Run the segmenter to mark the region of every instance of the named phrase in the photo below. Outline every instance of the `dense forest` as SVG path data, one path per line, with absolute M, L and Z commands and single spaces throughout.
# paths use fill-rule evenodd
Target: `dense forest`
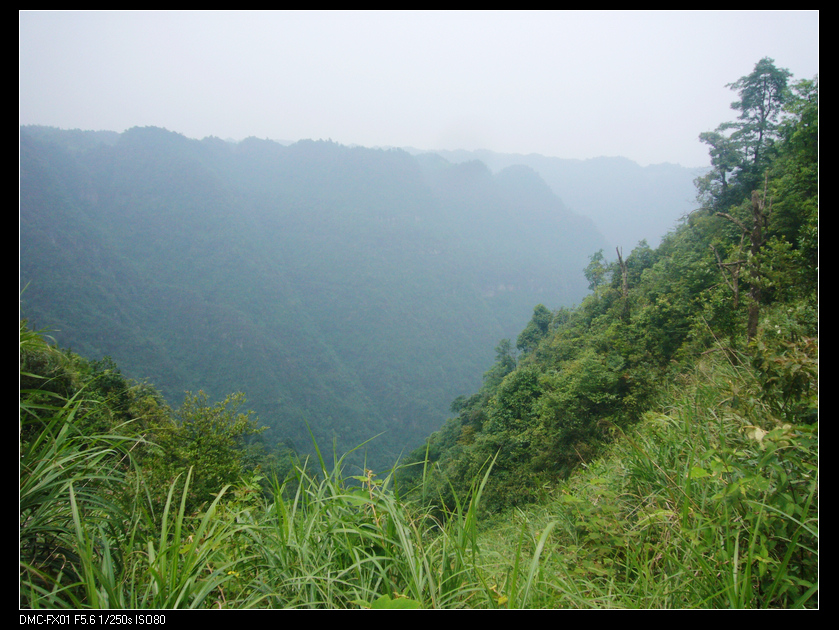
M 735 118 L 698 138 L 709 147 L 712 169 L 696 180 L 697 206 L 654 248 L 643 242 L 629 252 L 591 247 L 579 268 L 589 293 L 573 308 L 533 298 L 517 335 L 491 343 L 496 357 L 478 386 L 449 396 L 451 417 L 419 447 L 388 467 L 347 467 L 351 457 L 311 432 L 309 457 L 293 444 L 266 449 L 265 429 L 240 392 L 214 399 L 197 387 L 175 406 L 150 381 L 127 378 L 112 358 L 92 360 L 60 348 L 20 319 L 20 602 L 26 608 L 306 607 L 311 608 L 785 608 L 818 607 L 818 80 L 796 80 L 767 57 L 731 85 Z M 68 213 L 59 233 L 46 221 L 37 227 L 55 247 L 57 283 L 78 267 L 61 255 L 76 238 L 85 241 L 99 274 L 75 279 L 65 310 L 103 286 L 138 297 L 147 276 L 171 273 L 170 257 L 218 252 L 228 266 L 250 264 L 236 246 L 258 255 L 259 243 L 219 248 L 218 235 L 243 239 L 204 206 L 189 219 L 193 241 L 179 241 L 181 232 L 140 220 L 168 207 L 140 189 L 155 190 L 181 163 L 153 164 L 142 150 L 143 139 L 167 140 L 182 151 L 230 150 L 222 143 L 196 144 L 159 130 L 137 130 L 122 137 L 78 135 L 45 154 L 34 148 L 55 132 L 21 133 L 21 268 L 27 270 L 24 232 L 29 194 Z M 514 169 L 496 178 L 478 162 L 454 167 L 443 160 L 433 172 L 438 191 L 464 176 L 494 183 L 495 188 L 448 188 L 476 211 L 505 195 L 504 178 L 535 178 L 533 171 Z M 120 147 L 151 170 L 109 193 L 93 185 L 95 168 L 113 168 L 112 150 Z M 157 290 L 154 316 L 173 332 L 156 340 L 160 357 L 174 337 L 191 333 L 176 326 L 185 288 L 173 281 Z M 475 253 L 475 271 L 491 259 L 498 274 L 533 268 L 512 249 Z M 192 188 L 223 206 L 244 190 L 192 172 Z M 288 154 L 287 168 L 310 152 L 337 150 L 326 142 L 290 148 L 254 141 L 249 150 Z M 139 321 L 115 300 L 91 316 L 107 337 L 115 320 Z M 249 337 L 240 313 L 228 312 L 230 342 L 267 344 L 272 335 Z M 26 181 L 47 156 L 64 170 L 47 188 Z M 195 271 L 195 295 L 253 290 L 245 282 L 212 287 Z M 312 281 L 329 277 L 341 260 L 310 259 L 305 275 Z M 366 343 L 397 354 L 384 327 Z M 365 179 L 336 167 L 344 187 L 363 186 Z M 511 225 L 503 218 L 477 223 L 489 234 Z M 142 252 L 143 266 L 129 259 L 130 250 L 156 243 L 160 249 Z M 248 370 L 219 353 L 218 371 Z M 125 230 L 101 228 L 109 220 L 138 223 Z M 327 232 L 305 231 L 310 249 Z M 269 233 L 270 212 L 252 233 Z M 103 254 L 118 237 L 120 257 Z M 335 310 L 317 316 L 341 326 Z M 120 207 L 118 218 L 90 213 Z M 544 212 L 561 208 L 546 194 Z M 284 216 L 283 230 L 305 217 Z M 417 163 L 400 154 L 408 173 Z M 97 201 L 112 193 L 116 206 Z M 349 216 L 340 229 L 355 228 Z
M 119 134 L 28 127 L 21 129 L 21 266 L 23 314 L 35 328 L 48 328 L 58 343 L 90 358 L 112 357 L 127 375 L 155 383 L 170 404 L 180 404 L 185 391 L 205 390 L 215 402 L 240 390 L 268 430 L 261 438 L 270 446 L 284 442 L 308 450 L 308 425 L 320 441 L 346 450 L 378 434 L 368 453 L 377 466 L 389 466 L 401 452 L 416 447 L 445 420 L 450 399 L 480 385 L 480 375 L 492 362 L 495 342 L 518 333 L 536 302 L 571 306 L 586 294 L 583 268 L 588 254 L 606 244 L 591 222 L 567 209 L 533 170 L 515 165 L 495 174 L 480 162 L 453 164 L 439 158 L 305 140 L 290 146 L 253 138 L 234 144 L 211 138 L 198 141 L 159 128 L 135 128 Z

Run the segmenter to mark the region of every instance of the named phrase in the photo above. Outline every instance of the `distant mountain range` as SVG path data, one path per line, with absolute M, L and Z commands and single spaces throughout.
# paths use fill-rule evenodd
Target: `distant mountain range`
M 582 199 L 583 182 L 590 182 L 592 199 L 625 198 L 619 221 L 644 225 L 663 214 L 662 199 L 678 197 L 684 168 L 641 168 L 617 159 L 613 187 L 605 170 L 566 164 L 532 155 L 516 164 L 512 155 L 421 154 L 303 141 L 288 146 L 255 138 L 233 143 L 214 138 L 195 140 L 158 128 L 133 128 L 122 134 L 24 126 L 20 133 L 20 261 L 22 314 L 34 329 L 46 329 L 58 343 L 92 359 L 110 355 L 130 377 L 150 379 L 177 406 L 186 390 L 204 389 L 216 400 L 233 391 L 243 391 L 275 441 L 290 441 L 303 451 L 309 446 L 308 424 L 321 444 L 347 450 L 382 432 L 367 450 L 371 462 L 387 465 L 442 425 L 452 399 L 476 390 L 501 338 L 515 338 L 540 302 L 551 308 L 576 304 L 588 290 L 582 273 L 591 254 L 612 244 L 594 226 L 606 213 L 584 216 L 582 208 L 569 209 L 555 193 L 565 177 L 578 185 L 566 188 L 572 200 Z M 654 233 L 644 235 L 652 244 L 666 229 L 662 218 Z M 672 223 L 681 211 L 671 207 Z
M 614 247 L 621 246 L 625 252 L 631 251 L 643 238 L 652 247 L 656 247 L 663 236 L 675 226 L 679 219 L 696 208 L 694 180 L 706 172 L 708 168 L 689 168 L 667 163 L 642 167 L 629 159 L 621 157 L 602 157 L 584 160 L 567 159 L 531 154 L 527 155 L 495 153 L 487 150 L 471 151 L 433 151 L 453 163 L 475 160 L 480 160 L 496 172 L 513 165 L 526 165 L 538 173 L 570 211 L 591 219 L 609 243 L 608 258 L 614 258 Z M 408 149 L 413 154 L 425 153 L 415 149 Z

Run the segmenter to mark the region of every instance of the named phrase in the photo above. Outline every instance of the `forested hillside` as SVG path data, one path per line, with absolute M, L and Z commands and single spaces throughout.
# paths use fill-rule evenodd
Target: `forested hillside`
M 111 356 L 129 376 L 151 380 L 174 406 L 181 402 L 184 391 L 204 389 L 215 400 L 240 390 L 270 430 L 262 438 L 309 448 L 308 424 L 321 442 L 349 449 L 382 432 L 370 448 L 377 465 L 391 465 L 403 450 L 417 445 L 443 422 L 449 400 L 480 383 L 478 377 L 492 362 L 492 346 L 525 325 L 534 302 L 569 306 L 583 298 L 586 283 L 581 272 L 588 254 L 605 243 L 588 220 L 570 213 L 533 171 L 516 166 L 494 176 L 481 162 L 453 165 L 443 160 L 418 160 L 404 152 L 351 148 L 328 142 L 305 141 L 289 146 L 253 138 L 234 144 L 211 138 L 199 142 L 159 128 L 135 128 L 120 134 L 33 128 L 21 129 L 21 272 L 23 313 L 33 327 L 47 329 L 59 343 L 93 359 Z
M 414 462 L 434 461 L 435 465 L 410 468 L 404 482 L 420 479 L 425 494 L 431 481 L 436 487 L 431 496 L 442 497 L 451 505 L 490 461 L 495 461 L 484 498 L 496 508 L 535 500 L 541 491 L 597 455 L 598 450 L 638 420 L 699 356 L 718 353 L 755 366 L 761 389 L 755 394 L 774 407 L 780 422 L 807 423 L 816 420 L 815 372 L 818 326 L 818 84 L 807 79 L 787 86 L 789 75 L 764 58 L 751 73 L 732 85 L 741 99 L 732 104 L 739 117 L 700 137 L 710 148 L 713 170 L 697 181 L 700 205 L 655 250 L 643 244 L 629 252 L 595 252 L 585 271 L 592 293 L 576 310 L 535 307 L 531 321 L 516 339 L 497 346 L 497 360 L 477 392 L 456 398 L 450 409 L 457 415 L 411 455 Z M 735 406 L 752 404 L 735 396 Z
M 54 346 L 20 321 L 20 597 L 24 608 L 813 608 L 819 605 L 818 292 L 818 80 L 796 80 L 767 57 L 733 84 L 735 119 L 699 136 L 709 147 L 713 169 L 697 181 L 699 206 L 654 248 L 642 243 L 630 252 L 591 250 L 581 270 L 590 292 L 575 309 L 532 303 L 518 334 L 494 343 L 496 359 L 477 388 L 463 390 L 451 403 L 452 417 L 393 470 L 358 469 L 321 442 L 310 459 L 261 447 L 259 423 L 235 393 L 216 402 L 199 391 L 170 406 L 153 385 L 126 378 L 112 360 L 93 361 Z M 197 240 L 158 224 L 154 239 L 129 238 L 147 225 L 130 211 L 169 216 L 170 205 L 141 196 L 143 185 L 155 192 L 182 161 L 163 167 L 140 148 L 149 136 L 206 157 L 206 145 L 233 160 L 223 142 L 195 143 L 159 130 L 137 130 L 129 155 L 150 169 L 128 189 L 91 186 L 93 167 L 80 168 L 79 155 L 110 169 L 115 160 L 94 161 L 126 140 L 74 140 L 50 151 L 22 149 L 22 194 L 27 203 L 54 199 L 76 231 L 22 217 L 58 257 L 62 246 L 80 239 L 89 246 L 59 261 L 68 267 L 53 278 L 69 278 L 78 261 L 89 256 L 98 275 L 80 277 L 60 312 L 72 312 L 76 299 L 101 298 L 94 322 L 137 321 L 138 311 L 98 288 L 119 289 L 141 305 L 142 277 L 174 273 L 166 260 L 189 257 L 192 245 L 257 274 L 248 257 L 233 259 L 217 238 L 237 238 L 224 207 L 244 189 L 222 186 L 209 169 L 175 176 L 206 196 L 208 208 L 178 213 Z M 560 211 L 529 170 L 514 169 L 496 178 L 480 162 L 454 167 L 433 158 L 413 162 L 402 155 L 406 172 L 433 173 L 415 193 L 458 200 L 476 213 L 495 202 L 497 225 L 506 227 L 504 194 L 520 199 L 524 186 L 536 209 Z M 156 288 L 154 317 L 196 348 L 207 339 L 176 320 L 179 313 L 200 314 L 218 340 L 276 349 L 240 311 L 209 308 L 206 295 L 247 296 L 244 281 L 215 284 L 191 266 L 189 288 L 173 281 Z M 300 274 L 313 283 L 336 272 L 331 263 L 299 253 L 308 266 L 285 272 L 278 262 L 273 294 L 289 314 L 307 312 L 316 301 L 291 305 L 279 288 Z M 325 257 L 331 251 L 317 242 L 335 237 L 325 229 L 293 232 Z M 355 150 L 305 142 L 289 150 L 340 157 Z M 284 214 L 239 216 L 274 237 L 280 232 L 266 228 Z M 340 324 L 342 313 L 328 309 L 304 321 Z M 140 262 L 127 256 L 142 243 L 160 248 Z M 420 241 L 423 222 L 410 213 L 404 219 L 418 230 L 401 248 Z M 254 140 L 248 150 L 285 153 L 281 146 Z M 291 212 L 281 224 L 291 231 L 310 216 Z M 213 211 L 226 230 L 200 232 Z M 51 163 L 67 176 L 50 179 L 42 174 Z M 246 370 L 242 363 L 218 363 L 217 371 Z M 101 228 L 109 221 L 120 222 L 129 233 Z M 381 273 L 375 261 L 365 258 L 367 274 Z M 362 186 L 366 179 L 347 176 L 344 184 Z M 376 205 L 350 208 L 375 216 Z M 300 172 L 290 183 L 310 188 Z M 241 177 L 261 175 L 242 165 Z M 412 305 L 421 312 L 423 292 Z M 362 153 L 374 162 L 384 154 Z M 491 195 L 481 181 L 498 187 Z

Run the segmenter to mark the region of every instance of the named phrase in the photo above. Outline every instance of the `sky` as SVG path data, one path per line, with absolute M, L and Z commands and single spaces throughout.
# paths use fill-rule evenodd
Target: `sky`
M 119 131 L 138 126 L 159 126 L 195 139 L 210 136 L 238 140 L 253 136 L 283 141 L 330 139 L 341 144 L 443 150 L 468 149 L 580 159 L 621 155 L 644 165 L 667 162 L 693 167 L 709 164 L 707 148 L 697 136 L 737 117 L 730 105 L 738 96 L 725 86 L 750 73 L 761 58 L 770 57 L 800 80 L 818 75 L 819 11 L 718 11 L 384 12 L 170 12 L 148 11 L 102 12 L 20 11 L 19 16 L 19 124 Z

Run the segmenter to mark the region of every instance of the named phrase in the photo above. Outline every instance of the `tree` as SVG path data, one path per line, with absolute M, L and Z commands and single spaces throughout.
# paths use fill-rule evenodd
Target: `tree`
M 765 236 L 766 229 L 771 211 L 771 201 L 767 208 L 767 193 L 765 185 L 762 193 L 756 190 L 752 192 L 750 204 L 751 212 L 751 221 L 748 225 L 728 213 L 716 213 L 720 216 L 727 219 L 736 225 L 742 231 L 741 242 L 741 250 L 744 243 L 747 239 L 750 245 L 748 255 L 731 270 L 731 278 L 734 282 L 728 282 L 734 293 L 734 309 L 737 305 L 739 291 L 737 282 L 742 264 L 748 264 L 750 289 L 749 294 L 747 333 L 747 338 L 752 339 L 757 331 L 761 293 L 762 275 L 759 268 L 760 252 L 766 241 Z M 725 271 L 724 265 L 718 255 L 718 260 L 721 270 Z
M 541 303 L 534 308 L 533 315 L 529 323 L 519 335 L 517 339 L 517 348 L 523 352 L 530 352 L 536 348 L 541 340 L 547 335 L 553 317 L 551 311 Z
M 762 289 L 773 286 L 772 277 L 778 277 L 777 267 L 792 268 L 791 260 L 809 261 L 813 271 L 817 265 L 817 246 L 811 246 L 813 239 L 807 236 L 817 232 L 818 194 L 818 97 L 816 81 L 801 81 L 787 89 L 788 71 L 775 68 L 771 59 L 766 58 L 757 64 L 753 73 L 729 86 L 740 90 L 741 100 L 731 105 L 740 111 L 738 130 L 742 142 L 751 149 L 740 177 L 742 202 L 724 207 L 717 206 L 716 216 L 723 217 L 740 230 L 739 246 L 730 260 L 724 261 L 712 244 L 719 267 L 734 296 L 734 309 L 738 308 L 740 275 L 745 269 L 749 287 L 747 339 L 754 339 L 757 334 L 761 304 L 766 300 Z M 780 199 L 780 213 L 774 212 L 775 197 Z M 771 254 L 763 254 L 764 247 L 771 241 Z M 782 265 L 779 256 L 786 251 L 787 261 Z M 791 250 L 800 244 L 802 252 L 796 253 Z M 762 187 L 757 186 L 758 175 L 763 178 Z M 782 109 L 788 116 L 779 122 Z M 768 152 L 777 139 L 776 151 Z
M 759 184 L 761 171 L 765 165 L 767 151 L 779 136 L 780 118 L 790 94 L 787 86 L 788 80 L 792 75 L 789 70 L 776 68 L 771 58 L 765 57 L 756 64 L 753 72 L 726 86 L 738 91 L 739 99 L 731 104 L 732 109 L 739 111 L 738 120 L 724 123 L 714 131 L 700 134 L 699 139 L 710 146 L 709 152 L 713 169 L 707 176 L 697 181 L 700 194 L 708 194 L 719 210 L 724 210 L 732 198 L 741 197 L 744 190 L 746 195 Z M 739 184 L 731 196 L 730 189 L 734 183 Z
M 712 170 L 705 176 L 697 179 L 696 183 L 700 196 L 707 193 L 713 198 L 722 198 L 728 190 L 729 178 L 741 165 L 741 161 L 736 143 L 729 136 L 724 133 L 725 129 L 721 126 L 715 131 L 701 133 L 699 137 L 700 141 L 710 146 L 709 153 L 711 160 Z
M 788 97 L 787 81 L 793 75 L 789 70 L 776 68 L 772 59 L 765 57 L 756 64 L 752 73 L 727 86 L 738 91 L 741 100 L 731 103 L 731 108 L 740 111 L 738 118 L 740 122 L 735 133 L 743 144 L 746 153 L 751 161 L 752 173 L 759 169 L 763 147 L 777 136 L 779 118 Z
M 520 432 L 535 421 L 536 415 L 534 405 L 543 392 L 539 381 L 540 367 L 535 365 L 529 365 L 513 371 L 503 380 L 496 393 L 489 402 L 489 421 L 487 427 L 488 432 L 496 432 L 503 430 Z
M 213 498 L 225 485 L 236 483 L 243 472 L 248 437 L 258 434 L 263 430 L 252 416 L 252 412 L 243 413 L 239 410 L 245 403 L 245 396 L 240 393 L 229 395 L 221 402 L 211 405 L 205 392 L 199 390 L 198 394 L 187 393 L 183 404 L 177 412 L 177 421 L 169 421 L 154 428 L 155 432 L 152 440 L 159 448 L 142 464 L 152 487 L 168 488 L 169 483 L 178 475 L 185 477 L 189 468 L 194 468 L 189 494 L 189 509 L 194 510 Z
M 594 291 L 605 282 L 608 269 L 604 262 L 605 260 L 602 248 L 589 257 L 590 261 L 584 272 L 585 277 L 589 283 L 589 290 Z
M 509 339 L 501 339 L 495 349 L 496 355 L 496 361 L 493 365 L 484 375 L 484 386 L 489 391 L 494 390 L 507 374 L 516 369 L 516 357 L 515 352 Z
M 795 249 L 800 249 L 806 257 L 811 268 L 815 269 L 818 263 L 818 190 L 819 186 L 818 81 L 817 77 L 813 80 L 801 80 L 792 86 L 792 96 L 786 105 L 788 116 L 782 123 L 779 130 L 784 141 L 780 145 L 779 156 L 772 170 L 770 185 L 777 190 L 769 236 L 784 237 Z

